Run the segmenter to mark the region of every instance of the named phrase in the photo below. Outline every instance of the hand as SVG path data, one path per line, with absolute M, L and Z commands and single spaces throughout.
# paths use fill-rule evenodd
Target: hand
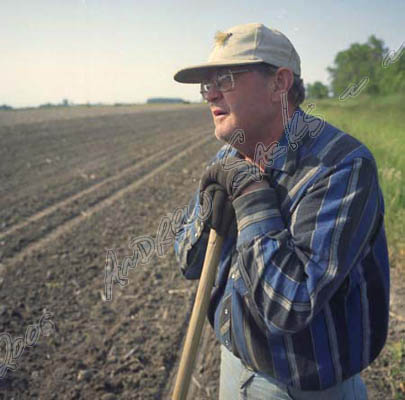
M 228 195 L 222 186 L 215 183 L 211 183 L 203 190 L 200 189 L 200 201 L 203 210 L 210 210 L 207 220 L 205 221 L 206 227 L 215 229 L 218 234 L 223 237 L 230 236 L 236 236 L 237 231 L 235 213 L 232 203 Z
M 256 189 L 258 185 L 268 184 L 262 181 L 262 175 L 258 167 L 248 161 L 233 157 L 228 157 L 224 160 L 221 160 L 208 167 L 201 178 L 200 185 L 200 199 L 204 209 L 206 209 L 208 200 L 211 206 L 211 212 L 207 220 L 208 226 L 213 228 L 222 236 L 227 236 L 236 234 L 236 225 L 235 212 L 231 202 L 239 196 L 249 191 L 251 187 Z

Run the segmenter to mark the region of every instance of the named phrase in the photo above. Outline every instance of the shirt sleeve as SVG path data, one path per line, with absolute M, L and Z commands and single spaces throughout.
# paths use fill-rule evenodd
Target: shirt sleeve
M 180 265 L 180 268 L 186 279 L 199 279 L 200 277 L 208 241 L 209 232 L 207 230 L 203 221 L 203 215 L 204 211 L 199 204 L 199 191 L 197 190 L 189 205 L 189 210 L 192 210 L 190 216 L 184 215 L 183 220 L 175 234 L 175 241 L 174 246 L 176 258 Z
M 187 209 L 192 210 L 190 216 L 184 215 L 183 220 L 175 233 L 175 237 L 174 248 L 176 257 L 183 275 L 188 279 L 198 279 L 200 278 L 209 236 L 209 230 L 204 221 L 210 211 L 202 209 L 200 205 L 199 190 L 197 190 L 194 195 Z M 224 145 L 212 159 L 207 163 L 207 168 L 227 155 L 231 156 L 235 154 L 235 150 L 230 148 L 229 145 Z
M 238 224 L 238 267 L 255 312 L 266 325 L 272 334 L 289 334 L 297 332 L 305 327 L 339 289 L 352 268 L 357 263 L 381 220 L 379 217 L 382 211 L 379 199 L 381 195 L 378 184 L 376 167 L 373 161 L 360 157 L 333 167 L 309 188 L 292 211 L 288 221 L 283 220 L 275 188 L 257 190 L 241 196 L 233 202 Z

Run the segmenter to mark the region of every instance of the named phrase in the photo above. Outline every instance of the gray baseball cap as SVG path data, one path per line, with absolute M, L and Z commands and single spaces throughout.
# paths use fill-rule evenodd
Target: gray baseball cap
M 301 76 L 300 58 L 294 47 L 288 38 L 282 33 L 275 29 L 268 28 L 262 24 L 256 23 L 250 23 L 235 26 L 224 32 L 217 32 L 215 36 L 215 44 L 207 62 L 199 65 L 192 66 L 179 70 L 174 76 L 175 80 L 182 83 L 200 83 L 207 75 L 211 69 L 221 67 L 261 63 L 265 63 L 280 67 L 287 67 L 291 69 L 295 75 Z

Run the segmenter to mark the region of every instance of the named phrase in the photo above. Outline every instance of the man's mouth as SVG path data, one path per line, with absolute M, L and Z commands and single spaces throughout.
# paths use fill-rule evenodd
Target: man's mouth
M 215 117 L 227 114 L 225 111 L 217 109 L 218 110 L 214 110 L 213 112 L 214 116 L 217 116 Z

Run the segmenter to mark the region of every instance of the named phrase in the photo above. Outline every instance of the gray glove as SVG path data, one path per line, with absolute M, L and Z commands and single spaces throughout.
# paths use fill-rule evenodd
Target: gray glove
M 220 236 L 231 236 L 236 235 L 236 221 L 234 208 L 232 203 L 242 192 L 249 184 L 262 180 L 262 175 L 258 167 L 248 161 L 235 157 L 227 157 L 225 161 L 221 160 L 208 167 L 201 178 L 200 185 L 200 201 L 203 209 L 211 205 L 211 212 L 208 217 L 207 222 L 208 227 L 215 229 Z M 210 200 L 210 204 L 205 203 Z

